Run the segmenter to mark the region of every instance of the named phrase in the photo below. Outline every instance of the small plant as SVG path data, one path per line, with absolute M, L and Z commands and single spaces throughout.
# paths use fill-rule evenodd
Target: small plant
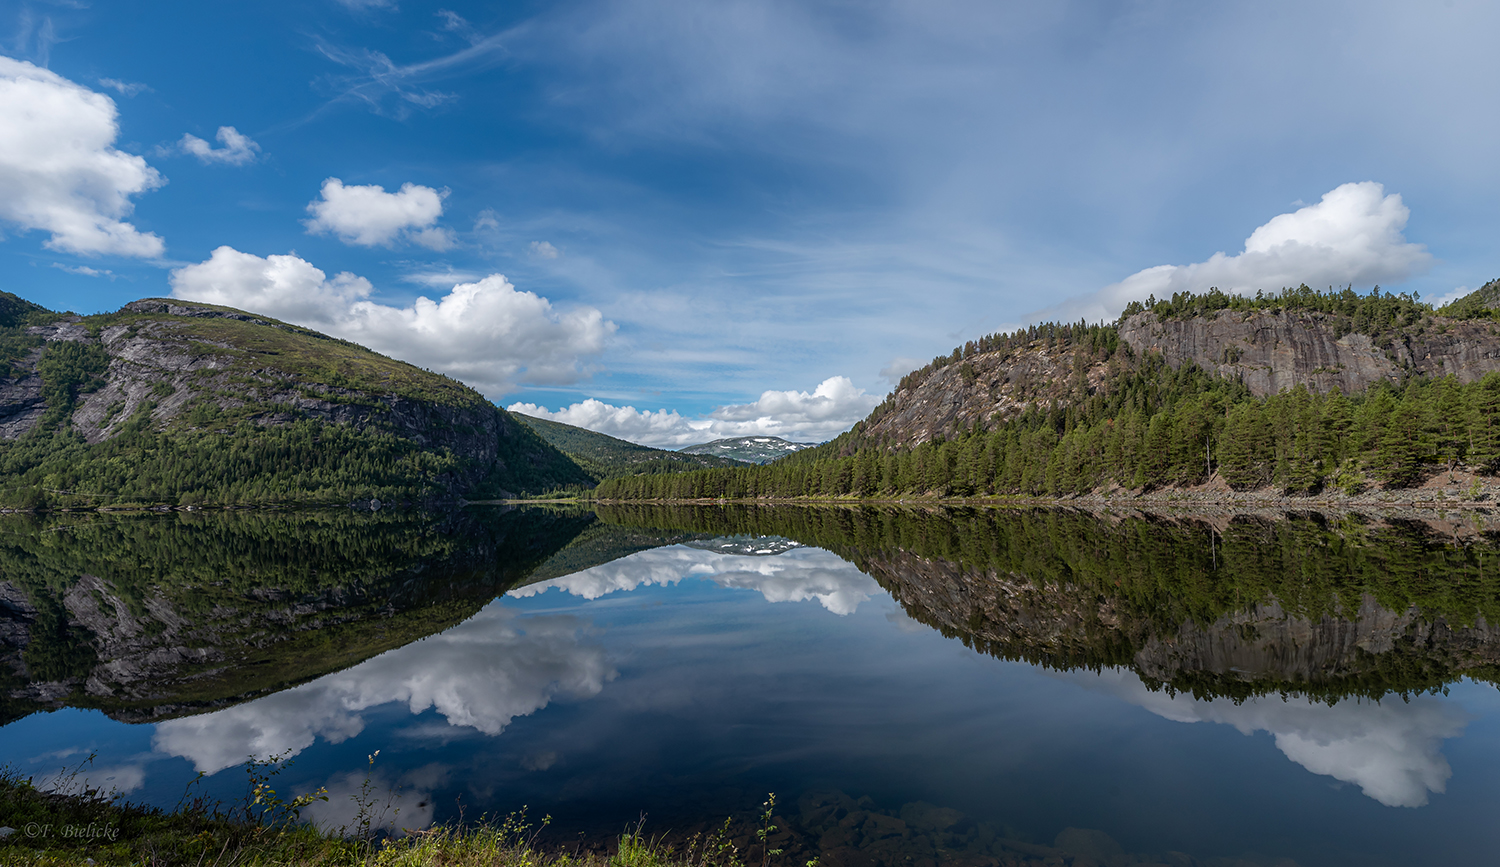
M 276 777 L 291 764 L 291 749 L 264 759 L 250 757 L 245 765 L 249 779 L 249 792 L 245 809 L 247 819 L 265 826 L 283 828 L 294 825 L 299 821 L 301 809 L 318 800 L 328 801 L 326 788 L 320 788 L 314 792 L 296 796 L 289 801 L 282 799 L 272 785 Z
M 774 793 L 768 793 L 768 799 L 762 804 L 761 826 L 756 832 L 756 836 L 762 846 L 762 862 L 761 867 L 769 867 L 771 857 L 781 855 L 783 850 L 779 848 L 775 849 L 770 849 L 769 836 L 777 830 L 777 826 L 772 823 L 773 813 L 776 801 L 776 797 Z

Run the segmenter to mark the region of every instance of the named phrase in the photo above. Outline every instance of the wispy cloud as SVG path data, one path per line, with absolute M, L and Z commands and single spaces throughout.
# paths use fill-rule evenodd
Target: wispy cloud
M 458 94 L 429 86 L 436 82 L 482 70 L 502 61 L 506 55 L 507 33 L 473 38 L 467 47 L 444 56 L 408 64 L 398 64 L 382 52 L 371 49 L 343 47 L 324 41 L 318 43 L 317 48 L 326 58 L 353 72 L 325 77 L 319 83 L 334 94 L 334 100 L 361 102 L 377 113 L 405 117 L 413 107 L 432 109 L 458 100 Z
M 184 134 L 176 146 L 180 151 L 195 157 L 204 164 L 244 165 L 254 161 L 261 149 L 258 143 L 237 131 L 233 126 L 221 126 L 217 131 L 216 137 L 221 146 L 216 148 L 206 140 L 190 134 Z
M 129 82 L 112 78 L 99 78 L 98 83 L 102 86 L 112 89 L 127 97 L 133 97 L 143 92 L 154 92 L 152 88 L 143 83 Z
M 113 280 L 115 276 L 111 270 L 105 269 L 97 269 L 86 266 L 75 266 L 54 262 L 51 266 L 66 272 L 82 276 L 95 277 L 106 277 Z

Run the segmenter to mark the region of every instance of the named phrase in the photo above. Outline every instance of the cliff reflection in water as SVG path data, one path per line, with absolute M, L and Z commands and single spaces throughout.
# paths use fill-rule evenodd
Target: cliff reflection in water
M 702 508 L 600 507 L 608 522 L 704 532 L 779 535 L 830 550 L 858 565 L 894 597 L 910 617 L 987 654 L 1063 670 L 1127 666 L 1150 688 L 1240 700 L 1267 693 L 1298 694 L 1326 701 L 1432 691 L 1463 677 L 1495 683 L 1500 676 L 1500 581 L 1500 530 L 1472 516 L 1461 522 L 1295 514 L 1171 518 L 1144 514 L 1108 515 L 1078 511 Z
M 41 709 L 90 706 L 123 721 L 142 722 L 189 715 L 246 701 L 330 674 L 466 622 L 498 595 L 525 581 L 564 574 L 637 551 L 697 538 L 691 534 L 653 535 L 602 525 L 587 510 L 490 510 L 444 514 L 331 511 L 145 515 L 91 514 L 0 518 L 0 724 Z

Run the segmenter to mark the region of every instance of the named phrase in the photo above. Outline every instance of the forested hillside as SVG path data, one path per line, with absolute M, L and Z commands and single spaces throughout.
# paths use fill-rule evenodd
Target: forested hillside
M 1154 349 L 1138 352 L 1120 338 L 1121 324 L 1097 325 L 1045 325 L 969 343 L 908 376 L 897 392 L 850 432 L 821 447 L 792 455 L 764 469 L 698 472 L 654 479 L 616 479 L 599 486 L 599 498 L 693 498 L 712 497 L 1073 495 L 1114 487 L 1137 490 L 1220 481 L 1236 490 L 1270 488 L 1289 493 L 1410 487 L 1435 473 L 1465 469 L 1492 475 L 1500 471 L 1500 373 L 1464 369 L 1433 377 L 1413 363 L 1355 394 L 1303 384 L 1258 397 L 1241 377 L 1210 373 L 1189 359 L 1173 365 L 1167 354 Z M 1430 334 L 1452 333 L 1458 324 L 1487 330 L 1497 311 L 1465 300 L 1439 311 L 1400 295 L 1313 292 L 1304 288 L 1276 296 L 1183 295 L 1127 311 L 1122 323 L 1144 314 L 1161 321 L 1211 315 L 1216 311 L 1289 315 L 1316 312 L 1327 327 L 1381 340 L 1393 354 Z M 987 417 L 971 416 L 965 425 L 922 440 L 889 423 L 906 396 L 911 404 L 954 405 L 951 389 L 921 396 L 921 387 L 947 368 L 957 368 L 959 382 L 978 379 L 976 359 L 985 353 L 1029 372 L 1050 364 L 1055 375 L 1010 381 Z M 1500 338 L 1476 348 L 1500 356 Z M 917 416 L 907 429 L 920 429 L 927 419 Z
M 512 412 L 514 417 L 535 431 L 538 436 L 568 456 L 587 472 L 593 481 L 624 475 L 680 472 L 693 469 L 745 466 L 744 462 L 714 455 L 685 453 L 648 447 L 575 426 Z
M 580 467 L 525 426 L 461 383 L 310 330 L 228 308 L 168 300 L 137 301 L 116 312 L 86 317 L 52 312 L 0 292 L 0 506 L 34 508 L 158 505 L 389 502 L 498 496 L 593 482 Z

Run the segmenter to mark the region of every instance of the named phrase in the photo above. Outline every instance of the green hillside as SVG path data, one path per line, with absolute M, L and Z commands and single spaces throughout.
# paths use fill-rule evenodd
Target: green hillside
M 746 462 L 710 455 L 688 454 L 643 446 L 582 428 L 513 412 L 512 417 L 520 420 L 545 441 L 565 454 L 581 467 L 596 481 L 627 475 L 673 473 L 702 469 L 747 466 Z
M 353 501 L 418 502 L 503 496 L 593 483 L 588 473 L 521 423 L 460 382 L 302 327 L 227 308 L 168 299 L 143 299 L 115 312 L 85 317 L 48 311 L 0 292 L 0 505 L 33 509 L 141 505 L 341 504 Z

